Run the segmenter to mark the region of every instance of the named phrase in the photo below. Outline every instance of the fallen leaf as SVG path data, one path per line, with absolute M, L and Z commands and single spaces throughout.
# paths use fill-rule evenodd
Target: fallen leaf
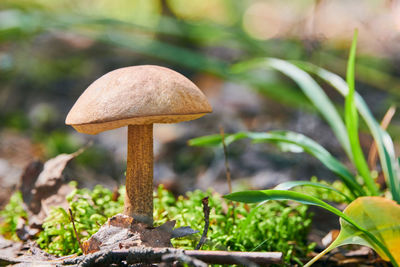
M 56 206 L 60 206 L 67 210 L 69 206 L 66 197 L 74 188 L 65 183 L 65 181 L 63 173 L 68 163 L 82 152 L 82 149 L 72 154 L 61 154 L 47 161 L 44 164 L 38 161 L 31 162 L 25 169 L 21 177 L 19 189 L 22 193 L 25 209 L 28 215 L 29 221 L 29 226 L 24 223 L 20 223 L 18 226 L 17 231 L 21 240 L 27 240 L 37 233 L 50 211 L 51 207 Z
M 353 201 L 343 212 L 361 227 L 365 229 L 377 239 L 386 247 L 393 257 L 397 264 L 400 263 L 400 205 L 393 201 L 382 197 L 360 197 Z M 304 266 L 308 266 L 336 247 L 349 244 L 356 244 L 371 247 L 386 261 L 390 260 L 383 250 L 367 236 L 362 232 L 358 230 L 353 226 L 340 218 L 341 230 L 337 238 L 331 243 L 329 247 L 315 257 Z
M 321 241 L 324 246 L 327 247 L 337 238 L 340 232 L 340 230 L 334 229 L 335 230 L 331 230 L 324 238 L 323 237 Z
M 173 228 L 175 224 L 175 221 L 170 221 L 160 226 L 155 228 L 139 222 L 135 222 L 134 219 L 126 215 L 118 214 L 109 219 L 98 231 L 82 244 L 84 254 L 93 253 L 100 250 L 129 248 L 132 247 L 173 247 L 170 241 L 172 237 Z

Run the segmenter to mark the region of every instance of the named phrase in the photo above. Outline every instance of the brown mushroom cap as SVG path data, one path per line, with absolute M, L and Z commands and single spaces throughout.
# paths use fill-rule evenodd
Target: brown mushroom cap
M 66 124 L 73 126 L 79 133 L 94 134 L 128 125 L 139 125 L 157 123 L 173 123 L 195 119 L 213 111 L 206 98 L 197 86 L 184 76 L 168 68 L 150 65 L 142 65 L 123 68 L 112 71 L 104 75 L 91 84 L 82 94 L 71 109 L 66 119 Z

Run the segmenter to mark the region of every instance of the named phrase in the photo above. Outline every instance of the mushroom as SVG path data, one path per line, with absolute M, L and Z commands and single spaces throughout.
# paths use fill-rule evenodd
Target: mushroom
M 132 217 L 136 220 L 152 225 L 153 221 L 153 123 L 174 123 L 196 119 L 213 111 L 204 95 L 198 87 L 184 76 L 170 69 L 158 66 L 148 65 L 121 68 L 110 72 L 95 81 L 83 92 L 70 111 L 66 119 L 66 124 L 72 126 L 79 132 L 87 134 L 94 134 L 128 125 L 128 138 L 126 184 L 126 194 L 124 206 L 124 214 Z

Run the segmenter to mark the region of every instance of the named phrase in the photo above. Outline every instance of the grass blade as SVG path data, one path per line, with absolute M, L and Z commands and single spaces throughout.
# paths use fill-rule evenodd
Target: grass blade
M 211 135 L 199 137 L 191 139 L 188 141 L 188 145 L 193 146 L 207 147 L 214 146 L 222 146 L 222 136 L 219 134 L 213 134 L 215 135 Z M 227 146 L 234 142 L 238 140 L 243 139 L 248 137 L 248 133 L 244 132 L 239 132 L 235 134 L 225 134 L 224 139 L 225 139 L 225 143 Z
M 295 187 L 304 186 L 308 186 L 325 189 L 332 191 L 343 196 L 346 200 L 349 203 L 355 199 L 348 196 L 342 192 L 331 186 L 325 184 L 307 181 L 287 181 L 289 182 L 285 182 L 278 185 L 273 189 L 278 190 L 289 190 Z
M 383 130 L 375 119 L 362 97 L 355 91 L 355 100 L 358 111 L 366 123 L 376 143 L 378 150 L 381 165 L 385 178 L 387 184 L 390 189 L 393 199 L 398 203 L 400 203 L 400 187 L 398 175 L 399 171 L 399 164 L 395 155 L 393 141 L 387 132 Z M 329 84 L 341 94 L 345 97 L 348 93 L 348 87 L 345 81 L 338 75 L 322 68 L 307 62 L 300 62 L 296 61 L 295 64 L 305 70 L 318 76 Z
M 355 178 L 345 166 L 337 160 L 323 147 L 311 139 L 301 134 L 288 131 L 272 131 L 265 133 L 241 132 L 234 134 L 226 135 L 225 141 L 227 145 L 237 140 L 248 138 L 257 143 L 271 143 L 276 145 L 283 144 L 288 144 L 295 145 L 303 149 L 304 151 L 320 160 L 327 168 L 339 176 L 344 183 L 350 190 L 354 197 L 366 195 L 366 193 L 361 186 L 357 183 Z M 212 146 L 221 145 L 221 135 L 210 135 L 189 140 L 189 144 L 195 146 Z
M 265 133 L 248 133 L 248 137 L 257 143 L 263 142 L 272 143 L 283 143 L 294 144 L 300 147 L 307 153 L 313 156 L 319 160 L 330 170 L 339 176 L 344 183 L 350 190 L 354 197 L 366 194 L 362 187 L 358 184 L 355 178 L 347 168 L 335 158 L 324 148 L 320 145 L 311 139 L 301 134 L 289 131 L 273 131 Z
M 283 73 L 295 81 L 299 86 L 303 92 L 318 110 L 325 119 L 332 129 L 349 158 L 353 159 L 349 141 L 344 123 L 336 109 L 323 90 L 310 75 L 296 66 L 286 61 L 274 58 L 264 58 L 260 59 L 252 60 L 235 64 L 232 70 L 235 72 L 244 72 L 251 69 L 263 67 L 272 68 Z
M 353 152 L 354 162 L 357 169 L 360 175 L 363 179 L 371 195 L 379 195 L 379 190 L 372 177 L 366 160 L 363 153 L 360 143 L 358 133 L 358 115 L 354 97 L 355 93 L 355 80 L 354 76 L 356 51 L 357 37 L 357 31 L 355 31 L 353 40 L 348 61 L 347 72 L 346 78 L 349 90 L 347 95 L 345 99 L 345 121 L 350 142 L 351 149 Z
M 224 196 L 224 198 L 234 201 L 246 203 L 258 203 L 267 201 L 272 200 L 291 200 L 299 202 L 308 205 L 313 205 L 321 207 L 343 218 L 350 223 L 353 221 L 349 218 L 338 209 L 328 204 L 323 201 L 311 196 L 302 193 L 290 191 L 282 190 L 249 190 L 245 191 L 235 192 Z
M 367 230 L 362 227 L 351 218 L 347 215 L 336 208 L 328 204 L 323 201 L 311 196 L 297 192 L 280 190 L 251 190 L 245 191 L 237 192 L 230 194 L 224 196 L 224 198 L 234 201 L 242 202 L 247 203 L 256 203 L 263 202 L 271 200 L 291 200 L 299 202 L 304 204 L 318 206 L 327 210 L 331 212 L 340 217 L 365 235 L 369 239 L 379 247 L 388 257 L 390 259 L 394 266 L 398 266 L 394 258 L 388 249 L 376 237 Z

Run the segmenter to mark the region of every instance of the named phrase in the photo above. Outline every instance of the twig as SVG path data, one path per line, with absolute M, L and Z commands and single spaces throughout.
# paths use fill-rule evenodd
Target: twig
M 141 248 L 137 247 L 127 250 L 109 251 L 101 251 L 91 254 L 81 256 L 71 259 L 67 259 L 63 261 L 63 265 L 78 265 L 83 267 L 92 266 L 108 266 L 114 264 L 119 264 L 122 262 L 126 262 L 126 264 L 145 263 L 156 263 L 177 260 L 181 262 L 187 263 L 193 266 L 199 267 L 208 266 L 204 263 L 213 264 L 238 264 L 244 266 L 255 266 L 256 264 L 264 266 L 271 264 L 282 264 L 282 260 L 283 256 L 281 252 L 241 252 L 215 251 L 183 250 L 171 248 Z
M 78 242 L 80 248 L 83 253 L 85 253 L 81 242 L 75 226 L 73 214 L 71 209 L 69 207 L 69 211 L 70 219 L 72 223 L 75 235 Z
M 282 264 L 282 252 L 240 252 L 222 251 L 186 250 L 185 253 L 187 255 L 193 257 L 210 264 L 238 264 L 242 265 L 249 266 L 257 264 L 264 266 L 270 264 Z
M 61 263 L 60 261 L 52 260 L 39 260 L 33 257 L 22 257 L 14 258 L 2 255 L 0 255 L 0 266 L 16 266 L 20 264 L 20 266 L 34 266 L 32 265 L 41 266 L 53 266 L 57 264 L 57 263 Z
M 228 154 L 227 147 L 225 141 L 225 137 L 224 130 L 222 126 L 220 126 L 220 131 L 221 139 L 223 147 L 225 161 L 226 175 L 228 185 L 229 193 L 232 193 L 231 174 L 228 159 Z
M 371 170 L 376 168 L 377 156 L 377 146 L 375 140 L 371 144 L 368 156 L 368 164 Z M 382 129 L 386 130 L 386 129 L 389 125 L 394 115 L 395 115 L 396 109 L 394 106 L 391 106 L 387 111 L 384 116 L 381 122 L 381 125 Z
M 163 255 L 161 259 L 163 261 L 161 262 L 166 262 L 168 263 L 177 261 L 180 262 L 188 264 L 190 266 L 206 267 L 209 265 L 204 262 L 200 260 L 185 254 L 184 252 L 182 253 L 171 253 Z
M 228 186 L 229 193 L 232 193 L 231 174 L 228 159 L 228 152 L 227 147 L 225 141 L 225 136 L 224 129 L 221 125 L 220 127 L 220 131 L 221 139 L 223 147 L 225 162 L 226 175 Z M 232 217 L 233 221 L 235 221 L 235 209 L 236 205 L 231 201 L 228 201 L 228 205 L 229 205 L 232 207 L 230 216 Z
M 207 265 L 202 261 L 185 254 L 183 250 L 168 248 L 155 248 L 138 247 L 125 250 L 111 251 L 113 250 L 100 251 L 95 253 L 82 256 L 71 259 L 64 260 L 63 265 L 77 265 L 82 267 L 97 266 L 109 266 L 115 264 L 119 264 L 122 262 L 126 262 L 127 266 L 138 263 L 159 263 L 165 261 L 171 262 L 172 261 L 178 261 L 189 264 L 196 267 L 206 267 Z
M 205 242 L 207 237 L 207 234 L 209 226 L 209 219 L 210 209 L 208 205 L 208 197 L 206 197 L 202 199 L 203 210 L 205 223 L 202 235 L 200 240 L 195 249 L 195 250 L 199 250 Z

